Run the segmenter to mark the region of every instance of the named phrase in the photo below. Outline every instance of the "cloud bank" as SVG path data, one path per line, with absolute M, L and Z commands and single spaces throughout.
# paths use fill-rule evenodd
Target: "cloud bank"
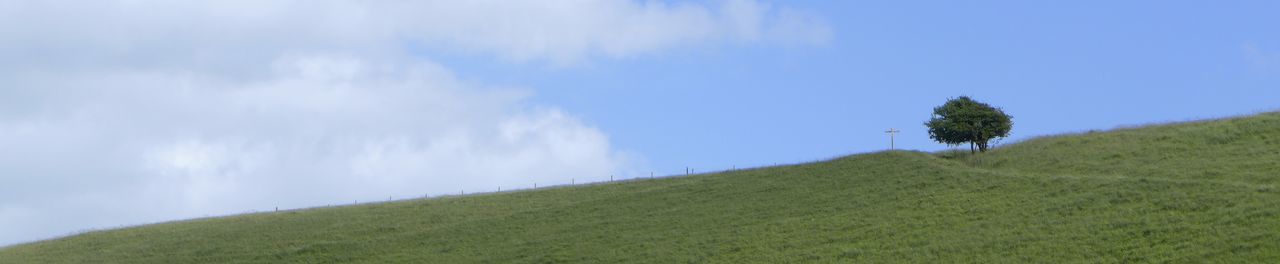
M 690 3 L 615 1 L 227 1 L 199 2 L 95 1 L 6 1 L 0 4 L 0 69 L 0 229 L 0 245 L 51 237 L 83 230 L 257 210 L 284 209 L 459 192 L 520 188 L 623 173 L 640 165 L 637 157 L 612 147 L 606 134 L 560 109 L 530 102 L 531 88 L 489 86 L 481 80 L 462 80 L 447 68 L 413 52 L 422 49 L 495 58 L 498 62 L 565 65 L 646 55 L 685 46 L 736 43 L 822 44 L 831 34 L 818 19 L 800 11 L 749 1 Z
M 8 40 L 19 40 L 0 47 L 7 54 L 59 65 L 127 62 L 139 66 L 174 67 L 190 62 L 235 68 L 283 53 L 316 50 L 340 50 L 365 54 L 394 53 L 408 46 L 492 55 L 509 60 L 570 64 L 594 57 L 617 58 L 648 54 L 676 47 L 705 43 L 746 42 L 823 44 L 831 39 L 830 29 L 819 19 L 800 10 L 746 0 L 730 0 L 707 3 L 609 0 L 517 1 L 489 0 L 461 1 L 351 1 L 329 0 L 300 1 L 264 1 L 242 0 L 198 2 L 138 1 L 55 1 L 11 1 L 0 5 L 0 32 Z
M 23 211 L 57 219 L 94 219 L 120 217 L 107 223 L 124 223 L 270 209 L 276 206 L 290 208 L 396 197 L 420 197 L 426 194 L 456 193 L 460 190 L 489 191 L 504 185 L 511 188 L 568 181 L 570 177 L 607 175 L 623 168 L 626 158 L 610 147 L 606 135 L 557 109 L 519 107 L 523 94 L 509 90 L 474 87 L 460 81 L 439 66 L 423 65 L 407 68 L 386 68 L 349 58 L 305 57 L 280 60 L 268 79 L 238 82 L 211 76 L 141 72 L 114 72 L 72 75 L 38 80 L 46 90 L 36 92 L 52 99 L 38 105 L 49 109 L 0 122 L 0 146 L 7 150 L 0 156 L 6 189 L 0 196 L 0 219 L 19 219 Z M 70 230 L 81 223 L 35 221 L 6 226 L 5 231 L 22 232 L 24 227 L 42 229 L 44 224 L 66 224 L 48 228 Z

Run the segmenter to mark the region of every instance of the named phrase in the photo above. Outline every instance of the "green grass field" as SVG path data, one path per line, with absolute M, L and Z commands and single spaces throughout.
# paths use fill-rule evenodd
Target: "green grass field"
M 310 263 L 337 262 L 403 263 L 480 263 L 637 262 L 658 263 L 913 262 L 973 263 L 1078 262 L 1179 262 L 1280 263 L 1280 119 L 1280 114 L 1272 113 L 1248 117 L 1046 137 L 1010 145 L 979 155 L 957 152 L 928 153 L 897 151 L 855 155 L 822 162 L 693 176 L 303 210 L 184 221 L 96 232 L 0 249 L 0 263 L 178 263 L 213 262 Z

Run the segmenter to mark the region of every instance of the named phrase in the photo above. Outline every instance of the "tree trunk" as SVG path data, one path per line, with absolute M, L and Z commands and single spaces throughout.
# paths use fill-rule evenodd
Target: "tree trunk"
M 986 152 L 988 149 L 988 141 L 981 141 L 977 143 L 977 145 L 979 149 L 979 151 L 984 152 Z
M 974 142 L 970 142 L 970 146 L 971 154 L 976 154 L 975 147 L 974 149 L 975 145 Z

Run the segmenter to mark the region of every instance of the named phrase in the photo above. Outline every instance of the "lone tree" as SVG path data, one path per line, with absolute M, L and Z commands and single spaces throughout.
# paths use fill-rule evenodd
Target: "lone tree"
M 954 146 L 966 143 L 970 144 L 971 153 L 978 151 L 986 152 L 990 139 L 1001 137 L 1007 137 L 1012 127 L 1011 117 L 998 108 L 993 107 L 985 103 L 979 102 L 965 96 L 951 99 L 941 106 L 934 108 L 933 116 L 925 125 L 929 128 L 928 132 L 931 138 L 941 143 Z

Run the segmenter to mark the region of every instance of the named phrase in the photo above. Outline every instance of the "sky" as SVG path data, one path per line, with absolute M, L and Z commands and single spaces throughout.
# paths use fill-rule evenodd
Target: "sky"
M 932 152 L 949 148 L 929 140 L 923 126 L 934 107 L 962 94 L 1001 108 L 1015 120 L 1012 134 L 996 146 L 1039 136 L 1158 123 L 1225 117 L 1280 110 L 1280 28 L 1279 4 L 1272 1 L 789 1 L 735 0 L 679 1 L 585 0 L 543 1 L 24 1 L 0 0 L 0 246 L 97 230 L 191 218 L 531 187 L 685 173 L 811 161 L 888 149 L 887 129 L 898 129 L 897 148 Z

